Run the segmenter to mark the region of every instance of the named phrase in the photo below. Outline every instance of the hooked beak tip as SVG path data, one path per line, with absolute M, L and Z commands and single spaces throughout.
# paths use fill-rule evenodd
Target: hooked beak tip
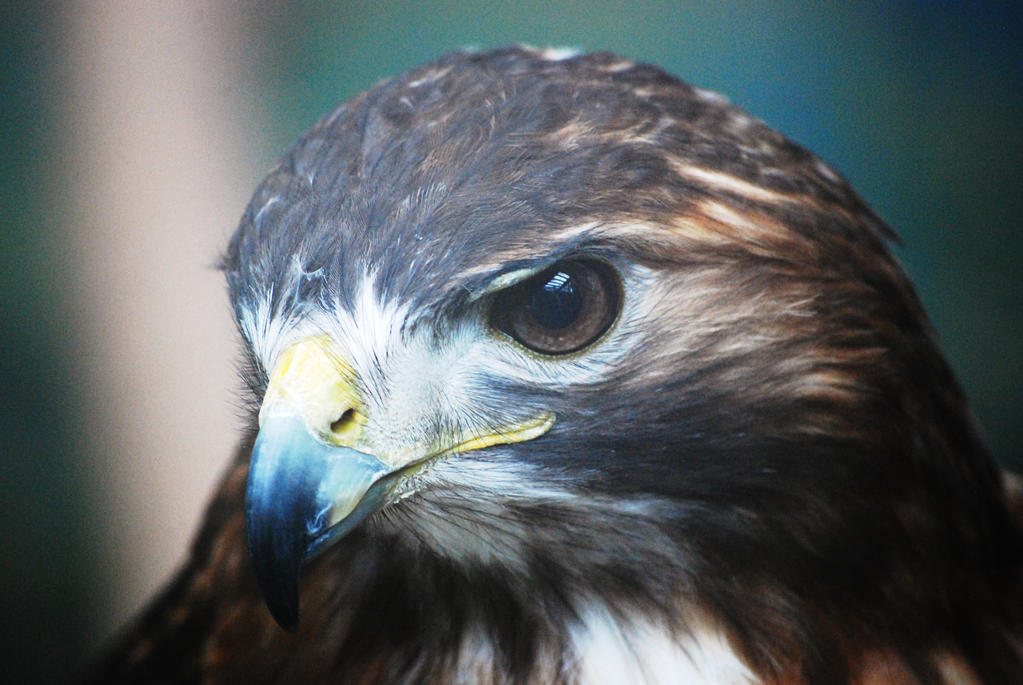
M 383 492 L 372 488 L 388 473 L 385 465 L 369 455 L 347 448 L 323 444 L 309 433 L 299 416 L 280 416 L 264 422 L 253 448 L 246 492 L 246 536 L 257 583 L 272 616 L 285 630 L 294 631 L 298 625 L 301 570 L 304 562 L 333 543 L 383 504 Z M 341 519 L 332 522 L 331 511 Z

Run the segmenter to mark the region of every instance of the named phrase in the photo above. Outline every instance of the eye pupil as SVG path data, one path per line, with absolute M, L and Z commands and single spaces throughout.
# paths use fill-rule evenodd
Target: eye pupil
M 565 260 L 544 271 L 499 293 L 495 298 L 490 313 L 491 326 L 532 350 L 543 354 L 558 355 L 579 351 L 595 342 L 609 329 L 619 312 L 619 282 L 609 265 L 593 260 Z
M 529 311 L 539 324 L 550 329 L 564 329 L 576 321 L 584 305 L 582 294 L 577 289 L 571 275 L 562 271 L 557 271 L 542 287 L 532 292 L 529 303 Z

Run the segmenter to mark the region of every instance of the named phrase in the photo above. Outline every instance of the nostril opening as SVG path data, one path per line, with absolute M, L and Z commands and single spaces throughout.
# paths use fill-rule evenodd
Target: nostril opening
M 330 427 L 332 432 L 337 433 L 342 432 L 351 427 L 355 420 L 355 410 L 350 408 L 345 410 L 338 419 L 331 423 Z

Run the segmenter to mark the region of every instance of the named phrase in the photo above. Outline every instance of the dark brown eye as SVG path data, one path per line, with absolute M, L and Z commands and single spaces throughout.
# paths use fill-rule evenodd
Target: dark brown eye
M 554 355 L 566 354 L 585 348 L 605 333 L 614 321 L 619 311 L 619 287 L 617 279 L 609 266 L 601 262 L 589 260 L 565 260 L 538 274 L 499 293 L 494 302 L 490 315 L 491 325 L 496 329 L 510 336 L 526 347 L 540 353 Z

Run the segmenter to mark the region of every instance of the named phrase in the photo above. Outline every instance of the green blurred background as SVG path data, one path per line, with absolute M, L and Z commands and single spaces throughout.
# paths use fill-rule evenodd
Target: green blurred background
M 320 114 L 378 81 L 454 49 L 522 43 L 611 51 L 660 65 L 696 85 L 720 92 L 834 164 L 903 238 L 897 253 L 915 282 L 997 459 L 1023 470 L 1023 240 L 1023 10 L 1020 3 L 899 2 L 843 3 L 567 2 L 520 0 L 514 3 L 388 2 L 301 4 L 162 3 L 34 3 L 0 8 L 2 152 L 0 156 L 0 319 L 2 383 L 0 449 L 3 554 L 0 587 L 5 672 L 12 683 L 60 681 L 174 569 L 160 558 L 155 574 L 137 540 L 163 540 L 168 516 L 143 524 L 130 509 L 106 506 L 125 488 L 140 487 L 139 501 L 188 499 L 165 555 L 179 562 L 212 479 L 230 459 L 228 446 L 241 425 L 233 417 L 231 380 L 204 387 L 202 371 L 189 381 L 232 419 L 215 424 L 213 454 L 175 447 L 202 465 L 202 477 L 161 475 L 155 485 L 107 468 L 117 450 L 144 475 L 177 461 L 155 449 L 165 441 L 135 428 L 133 416 L 139 393 L 119 404 L 93 386 L 137 383 L 157 394 L 164 383 L 135 376 L 150 367 L 183 376 L 168 362 L 196 318 L 225 322 L 211 335 L 232 345 L 224 295 L 192 296 L 173 283 L 218 281 L 209 269 L 256 183 L 280 151 Z M 142 165 L 180 154 L 188 187 L 153 210 L 199 232 L 198 236 L 145 222 L 151 211 L 110 172 L 129 154 Z M 182 111 L 192 119 L 165 151 L 135 143 L 174 128 L 158 120 L 164 112 Z M 156 396 L 147 411 L 176 435 L 188 435 L 190 419 L 172 418 L 179 401 Z M 112 368 L 96 360 L 127 340 L 155 352 Z M 134 253 L 153 257 L 171 280 L 157 289 L 150 266 L 126 267 Z M 111 84 L 123 77 L 152 90 L 120 103 Z M 155 194 L 165 185 L 160 165 L 134 179 Z M 198 218 L 197 205 L 209 201 L 228 207 L 214 220 Z M 190 151 L 225 179 L 223 192 L 205 166 L 187 166 Z M 206 86 L 198 93 L 177 71 L 190 68 Z M 116 535 L 131 524 L 139 528 L 127 544 Z M 173 318 L 171 330 L 137 321 Z M 223 130 L 224 153 L 205 136 Z M 123 271 L 127 280 L 105 281 L 107 269 Z M 218 352 L 210 362 L 233 373 Z M 120 244 L 137 246 L 123 255 L 109 248 Z M 124 447 L 146 439 L 155 450 Z M 162 68 L 135 73 L 151 60 Z M 90 312 L 105 312 L 99 328 Z

